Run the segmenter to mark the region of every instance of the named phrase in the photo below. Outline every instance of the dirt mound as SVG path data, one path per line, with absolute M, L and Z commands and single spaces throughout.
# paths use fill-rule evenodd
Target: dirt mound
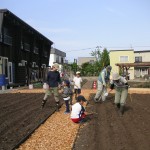
M 86 109 L 90 112 L 96 112 L 98 115 L 93 116 L 92 120 L 88 122 L 83 125 L 81 125 L 76 141 L 74 145 L 74 150 L 79 150 L 77 149 L 86 150 L 99 150 L 97 149 L 106 150 L 149 150 L 150 146 L 150 131 L 149 127 L 150 121 L 150 116 L 149 118 L 150 113 L 149 109 L 150 103 L 149 98 L 149 94 L 140 94 L 142 95 L 136 94 L 132 94 L 132 100 L 131 102 L 130 96 L 128 96 L 125 113 L 123 117 L 120 117 L 115 109 L 113 102 L 114 97 L 112 96 L 114 95 L 109 96 L 107 101 L 104 103 L 97 103 L 95 104 L 92 100 L 92 99 L 94 95 L 91 95 L 91 99 L 90 103 Z

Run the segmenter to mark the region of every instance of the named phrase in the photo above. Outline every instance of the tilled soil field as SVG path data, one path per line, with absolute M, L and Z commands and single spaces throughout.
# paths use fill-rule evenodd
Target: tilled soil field
M 119 117 L 118 113 L 114 106 L 113 102 L 114 98 L 112 94 L 108 97 L 106 102 L 102 103 L 94 103 L 92 100 L 95 94 L 91 94 L 90 99 L 90 103 L 87 107 L 87 111 L 90 112 L 94 112 L 96 113 L 90 121 L 80 126 L 79 132 L 77 136 L 76 141 L 74 145 L 74 150 L 149 150 L 150 148 L 150 108 L 149 110 L 150 104 L 150 95 L 148 94 L 133 94 L 128 96 L 125 112 L 123 116 L 124 117 Z
M 51 96 L 47 102 L 44 109 L 41 110 L 41 102 L 43 98 L 44 94 L 44 92 L 32 90 L 32 92 L 28 90 L 24 90 L 22 93 L 22 91 L 18 91 L 14 93 L 10 93 L 0 94 L 0 149 L 3 150 L 11 150 L 18 142 L 35 128 L 44 120 L 53 113 L 55 112 L 56 108 L 54 99 Z

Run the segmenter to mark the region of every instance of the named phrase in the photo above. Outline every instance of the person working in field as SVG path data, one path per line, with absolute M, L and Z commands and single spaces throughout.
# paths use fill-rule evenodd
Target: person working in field
M 114 102 L 116 106 L 117 110 L 119 110 L 120 117 L 121 116 L 122 116 L 124 112 L 124 108 L 128 93 L 128 88 L 129 86 L 126 79 L 118 74 L 119 73 L 113 73 L 112 77 L 112 81 L 110 83 L 110 89 L 114 89 L 115 87 L 115 100 Z
M 108 66 L 102 70 L 99 75 L 97 83 L 97 90 L 96 94 L 94 98 L 94 101 L 97 102 L 101 99 L 99 98 L 102 97 L 102 101 L 105 101 L 106 97 L 105 98 L 105 94 L 107 91 L 107 83 L 109 82 L 110 78 L 110 74 L 112 67 L 110 66 Z
M 52 69 L 48 72 L 47 79 L 47 83 L 49 87 L 46 91 L 45 95 L 42 102 L 42 108 L 43 108 L 47 100 L 48 96 L 49 96 L 53 93 L 54 94 L 54 98 L 56 103 L 56 107 L 58 111 L 59 109 L 59 100 L 58 87 L 60 87 L 61 81 L 59 71 L 58 73 L 59 66 L 58 64 L 54 64 L 52 67 Z

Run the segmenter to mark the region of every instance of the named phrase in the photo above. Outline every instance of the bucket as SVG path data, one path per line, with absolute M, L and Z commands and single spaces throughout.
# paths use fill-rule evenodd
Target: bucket
M 29 84 L 29 89 L 33 89 L 33 84 Z
M 0 74 L 0 86 L 2 86 L 6 85 L 5 76 L 4 74 Z
M 43 85 L 43 89 L 46 89 L 44 90 L 48 89 L 48 86 L 45 82 Z

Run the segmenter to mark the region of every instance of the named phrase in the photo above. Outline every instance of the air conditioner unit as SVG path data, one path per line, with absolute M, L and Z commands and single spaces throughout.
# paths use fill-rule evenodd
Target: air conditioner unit
M 32 62 L 32 67 L 34 68 L 36 66 L 36 62 Z
M 18 63 L 18 66 L 22 66 L 22 63 Z
M 46 64 L 42 64 L 42 67 L 45 68 L 46 68 Z
M 25 60 L 21 60 L 22 66 L 26 66 L 27 65 L 27 61 Z

